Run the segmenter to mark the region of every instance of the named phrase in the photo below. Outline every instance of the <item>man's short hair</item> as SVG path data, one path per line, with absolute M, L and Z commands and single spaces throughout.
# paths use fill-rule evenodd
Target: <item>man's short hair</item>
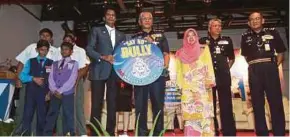
M 37 48 L 38 49 L 42 47 L 47 47 L 48 50 L 50 46 L 50 43 L 48 41 L 44 40 L 39 40 L 37 43 L 36 49 Z
M 210 20 L 209 19 L 208 26 L 208 30 L 209 32 L 210 28 L 214 21 L 215 22 L 216 21 L 220 23 L 221 24 L 222 24 L 222 20 L 218 18 L 214 18 Z
M 71 43 L 67 42 L 63 42 L 61 45 L 61 48 L 66 47 L 67 47 L 71 50 L 73 50 L 73 45 Z
M 108 11 L 108 10 L 112 10 L 116 13 L 114 14 L 117 15 L 117 13 L 116 9 L 112 6 L 106 6 L 104 10 L 104 17 Z
M 75 39 L 75 34 L 72 32 L 68 32 L 70 33 L 65 33 L 64 38 L 63 36 L 63 40 L 68 37 L 74 41 Z
M 39 35 L 41 35 L 43 33 L 47 33 L 52 37 L 53 37 L 53 33 L 50 29 L 46 28 L 44 28 L 39 31 Z
M 248 17 L 248 20 L 250 20 L 250 16 L 255 13 L 256 13 L 260 14 L 261 18 L 265 18 L 264 17 L 262 13 L 258 11 L 253 11 L 255 12 L 251 12 Z
M 139 15 L 139 20 L 140 22 L 144 13 L 150 13 L 150 14 L 153 20 L 153 14 L 149 11 L 142 11 Z

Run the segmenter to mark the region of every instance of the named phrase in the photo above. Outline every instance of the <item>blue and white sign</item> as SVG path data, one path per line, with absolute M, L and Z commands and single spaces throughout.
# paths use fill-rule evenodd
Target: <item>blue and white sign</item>
M 181 93 L 177 86 L 176 81 L 177 80 L 168 80 L 170 81 L 166 81 L 165 94 L 165 109 L 168 110 L 175 110 L 179 108 L 181 108 Z
M 154 82 L 155 81 L 160 77 L 163 71 L 164 62 L 162 53 L 158 46 L 143 39 L 131 39 L 120 44 L 114 51 L 114 64 L 113 66 L 115 71 L 120 78 L 124 81 L 130 84 L 140 86 L 147 85 Z
M 9 117 L 9 115 L 11 107 L 11 102 L 13 97 L 15 86 L 14 87 L 14 82 L 13 80 L 5 79 L 0 79 L 0 119 L 4 121 L 8 119 Z

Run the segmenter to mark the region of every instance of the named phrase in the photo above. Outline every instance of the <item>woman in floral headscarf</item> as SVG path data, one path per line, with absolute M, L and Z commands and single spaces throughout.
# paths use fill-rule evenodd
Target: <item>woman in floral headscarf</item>
M 183 120 L 185 121 L 184 132 L 184 136 L 214 136 L 213 119 L 213 103 L 211 93 L 211 87 L 215 85 L 215 79 L 214 74 L 211 57 L 208 46 L 203 46 L 199 44 L 198 39 L 199 39 L 196 31 L 190 28 L 185 31 L 183 41 L 183 45 L 176 53 L 177 81 L 178 87 L 181 89 L 182 93 L 181 101 L 182 105 L 182 110 Z

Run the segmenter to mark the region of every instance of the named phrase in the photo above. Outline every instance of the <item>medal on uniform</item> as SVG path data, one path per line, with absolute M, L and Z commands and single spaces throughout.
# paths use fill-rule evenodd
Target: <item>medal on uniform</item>
M 221 54 L 221 50 L 220 47 L 216 47 L 216 54 Z
M 270 45 L 268 44 L 264 44 L 265 48 L 265 51 L 270 51 Z

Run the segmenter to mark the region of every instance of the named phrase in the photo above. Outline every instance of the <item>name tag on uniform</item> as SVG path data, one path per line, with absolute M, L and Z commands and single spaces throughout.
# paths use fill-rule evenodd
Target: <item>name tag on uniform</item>
M 46 73 L 50 73 L 51 71 L 51 66 L 45 66 L 46 70 Z
M 262 39 L 269 40 L 275 38 L 271 35 L 264 35 L 263 34 Z
M 266 44 L 264 45 L 265 47 L 265 51 L 270 51 L 270 44 Z
M 70 63 L 68 63 L 68 69 L 72 70 L 70 69 L 72 69 L 74 64 Z
M 160 42 L 153 41 L 152 43 L 156 45 L 160 44 L 158 43 Z
M 221 50 L 220 47 L 216 47 L 215 50 L 216 54 L 221 54 Z
M 229 42 L 225 40 L 222 40 L 217 43 L 219 44 L 229 44 Z

